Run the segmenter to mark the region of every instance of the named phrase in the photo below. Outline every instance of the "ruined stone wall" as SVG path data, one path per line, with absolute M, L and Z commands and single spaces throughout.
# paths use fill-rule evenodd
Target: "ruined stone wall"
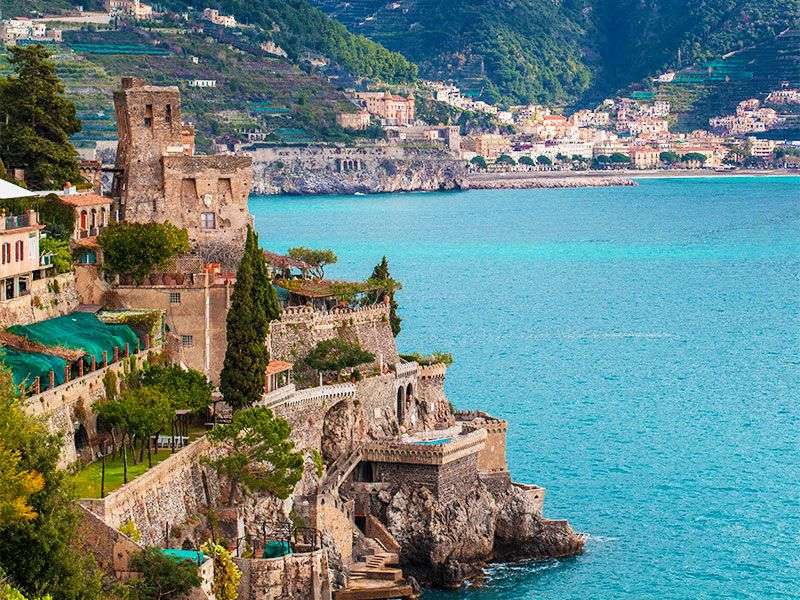
M 22 408 L 26 413 L 43 419 L 49 431 L 62 436 L 62 445 L 59 466 L 64 467 L 75 462 L 79 457 L 75 444 L 75 423 L 81 423 L 86 430 L 87 435 L 90 439 L 96 434 L 96 417 L 91 409 L 95 402 L 105 397 L 103 378 L 108 371 L 115 371 L 120 377 L 127 361 L 123 359 L 104 368 L 97 369 L 71 381 L 27 398 L 22 403 Z
M 201 464 L 201 459 L 211 451 L 211 445 L 205 438 L 201 438 L 163 461 L 124 486 L 103 498 L 81 502 L 111 527 L 117 529 L 128 520 L 133 521 L 141 533 L 143 545 L 160 545 L 166 542 L 166 527 L 178 525 L 195 515 L 204 507 L 216 506 L 219 498 L 219 489 L 216 474 Z
M 65 315 L 75 311 L 80 303 L 79 296 L 76 289 L 74 273 L 69 272 L 50 278 L 42 279 L 31 282 L 30 294 L 9 300 L 0 302 L 0 327 L 6 327 L 17 324 L 23 325 Z
M 233 558 L 242 573 L 238 590 L 238 600 L 330 600 L 331 596 L 327 554 L 323 549 L 312 552 L 295 554 L 273 559 L 253 559 Z
M 177 359 L 185 365 L 206 374 L 213 383 L 218 383 L 224 360 L 227 345 L 226 324 L 229 297 L 233 286 L 221 285 L 206 285 L 205 274 L 198 274 L 192 280 L 180 285 L 163 285 L 117 286 L 110 298 L 112 307 L 123 308 L 164 310 L 166 325 L 179 342 Z
M 315 146 L 311 147 L 266 147 L 247 151 L 253 159 L 254 181 L 253 192 L 265 194 L 289 193 L 304 194 L 334 193 L 349 194 L 357 192 L 388 192 L 422 190 L 463 189 L 467 186 L 465 163 L 454 159 L 442 152 L 431 150 L 412 150 L 397 146 L 379 145 L 359 147 Z
M 270 347 L 273 358 L 293 362 L 305 356 L 318 342 L 339 337 L 358 342 L 362 347 L 375 355 L 377 365 L 383 357 L 384 364 L 393 364 L 398 361 L 397 348 L 389 325 L 387 305 L 382 304 L 354 310 L 346 309 L 336 309 L 329 312 L 315 311 L 308 307 L 291 307 L 283 311 L 280 321 L 271 324 Z

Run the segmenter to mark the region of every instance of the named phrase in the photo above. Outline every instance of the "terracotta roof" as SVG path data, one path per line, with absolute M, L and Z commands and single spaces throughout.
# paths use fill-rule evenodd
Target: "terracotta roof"
M 278 373 L 293 369 L 293 364 L 285 361 L 279 360 L 271 360 L 268 364 L 266 370 L 266 374 L 269 375 Z
M 69 194 L 60 196 L 61 200 L 66 203 L 76 207 L 83 206 L 91 206 L 105 204 L 110 204 L 113 200 L 109 197 L 101 196 L 97 194 L 89 193 L 83 194 Z
M 313 268 L 308 263 L 288 256 L 282 255 L 265 250 L 263 251 L 267 264 L 280 269 L 284 269 L 295 268 L 303 270 L 307 270 Z

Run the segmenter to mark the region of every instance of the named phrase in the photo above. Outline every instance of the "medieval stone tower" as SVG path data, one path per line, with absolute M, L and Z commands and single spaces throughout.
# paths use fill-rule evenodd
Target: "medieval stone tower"
M 194 127 L 181 121 L 180 93 L 177 87 L 148 86 L 140 79 L 125 76 L 122 81 L 122 89 L 113 93 L 119 132 L 114 185 L 114 195 L 118 201 L 120 219 L 131 222 L 169 222 L 187 229 L 193 246 L 209 241 L 240 242 L 244 240 L 247 224 L 251 222 L 246 202 L 252 183 L 252 166 L 250 157 L 227 155 L 194 155 Z

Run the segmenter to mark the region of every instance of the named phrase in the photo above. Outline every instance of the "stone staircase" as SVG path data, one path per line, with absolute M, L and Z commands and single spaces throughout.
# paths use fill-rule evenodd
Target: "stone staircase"
M 390 599 L 417 600 L 419 596 L 414 589 L 404 578 L 402 570 L 396 566 L 398 562 L 398 557 L 396 553 L 380 551 L 365 555 L 361 561 L 356 562 L 351 566 L 348 585 L 333 593 L 334 600 L 375 600 Z

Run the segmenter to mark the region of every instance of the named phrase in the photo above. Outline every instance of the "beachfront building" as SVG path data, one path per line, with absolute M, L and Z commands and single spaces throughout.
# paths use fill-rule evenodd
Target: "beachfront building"
M 462 149 L 466 152 L 470 152 L 488 159 L 494 159 L 498 157 L 502 154 L 509 151 L 511 147 L 510 139 L 506 136 L 495 134 L 478 134 L 463 138 L 461 145 Z
M 635 147 L 631 148 L 629 154 L 632 166 L 637 169 L 652 169 L 659 166 L 660 158 L 660 153 L 658 149 L 653 147 Z

